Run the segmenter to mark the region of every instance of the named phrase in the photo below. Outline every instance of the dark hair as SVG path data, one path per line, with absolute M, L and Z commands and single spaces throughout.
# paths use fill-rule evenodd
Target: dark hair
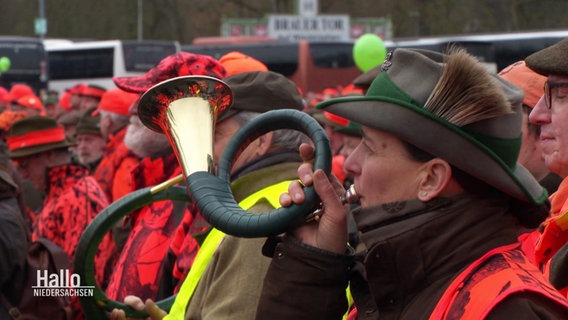
M 451 165 L 452 175 L 456 182 L 469 193 L 480 196 L 486 197 L 505 196 L 510 199 L 510 210 L 514 216 L 518 219 L 520 224 L 524 227 L 533 229 L 538 227 L 548 216 L 550 208 L 550 202 L 546 201 L 540 205 L 524 202 L 510 196 L 486 183 Z M 421 162 L 426 162 L 436 157 L 429 153 L 409 143 L 402 141 L 405 148 L 412 159 Z

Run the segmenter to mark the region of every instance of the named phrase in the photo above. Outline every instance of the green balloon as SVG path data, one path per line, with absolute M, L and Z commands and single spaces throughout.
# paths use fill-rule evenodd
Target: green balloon
M 385 59 L 387 54 L 387 50 L 381 38 L 375 34 L 367 33 L 358 38 L 355 42 L 353 48 L 353 58 L 356 65 L 362 72 L 366 72 L 379 65 L 382 64 Z
M 0 72 L 4 72 L 9 70 L 11 66 L 11 62 L 9 58 L 4 56 L 0 58 Z

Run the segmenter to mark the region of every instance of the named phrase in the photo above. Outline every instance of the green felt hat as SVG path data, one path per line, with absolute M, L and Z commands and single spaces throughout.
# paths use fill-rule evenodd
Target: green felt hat
M 522 113 L 520 103 L 515 103 L 511 113 L 460 126 L 456 125 L 425 109 L 426 104 L 443 73 L 447 56 L 439 53 L 425 50 L 399 48 L 389 53 L 378 74 L 371 84 L 365 96 L 343 97 L 330 99 L 319 103 L 316 107 L 356 122 L 362 125 L 391 133 L 404 140 L 433 155 L 444 159 L 459 169 L 520 200 L 532 203 L 541 204 L 547 201 L 548 194 L 525 168 L 517 163 L 521 142 Z M 522 100 L 522 91 L 499 77 L 488 75 L 488 79 L 503 91 L 503 96 L 496 90 L 499 99 L 508 98 L 509 102 Z M 459 88 L 466 92 L 468 88 Z
M 10 150 L 10 158 L 17 158 L 31 155 L 59 148 L 65 148 L 76 144 L 66 138 L 63 127 L 59 126 L 54 118 L 42 116 L 32 116 L 15 122 L 10 128 L 9 134 L 7 138 L 7 143 Z
M 97 106 L 86 111 L 81 117 L 77 123 L 76 130 L 76 134 L 92 134 L 102 136 L 101 130 L 100 119 L 101 118 L 100 113 L 93 115 L 94 111 L 97 110 Z

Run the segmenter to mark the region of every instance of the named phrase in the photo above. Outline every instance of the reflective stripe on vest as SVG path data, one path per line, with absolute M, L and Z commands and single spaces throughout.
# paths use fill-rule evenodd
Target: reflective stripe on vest
M 168 315 L 163 320 L 170 320 L 174 319 L 179 320 L 184 320 L 187 306 L 214 252 L 225 235 L 224 233 L 214 228 L 212 228 L 200 248 L 188 274 L 181 287 L 177 295 Z M 279 198 L 282 193 L 287 192 L 289 184 L 294 180 L 287 180 L 264 188 L 250 195 L 246 198 L 239 202 L 239 206 L 245 210 L 249 209 L 258 203 L 262 200 L 266 200 L 274 208 L 280 207 Z
M 497 304 L 510 295 L 517 292 L 534 292 L 539 293 L 543 296 L 568 308 L 568 302 L 546 280 L 541 272 L 532 264 L 528 261 L 519 248 L 519 243 L 501 247 L 492 250 L 473 263 L 454 280 L 446 290 L 434 310 L 429 319 L 434 320 L 457 319 L 484 319 L 493 309 Z M 477 278 L 476 275 L 484 275 Z

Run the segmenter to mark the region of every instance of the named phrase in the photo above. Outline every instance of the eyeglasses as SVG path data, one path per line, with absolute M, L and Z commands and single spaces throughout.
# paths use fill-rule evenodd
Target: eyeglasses
M 548 109 L 552 109 L 552 97 L 553 97 L 552 93 L 553 89 L 558 88 L 568 87 L 568 82 L 550 82 L 546 81 L 544 84 L 544 96 L 545 104 Z

